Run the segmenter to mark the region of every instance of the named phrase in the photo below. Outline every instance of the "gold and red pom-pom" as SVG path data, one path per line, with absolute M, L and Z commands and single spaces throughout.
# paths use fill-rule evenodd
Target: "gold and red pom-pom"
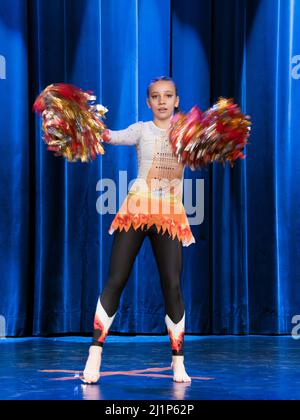
M 34 102 L 33 109 L 42 116 L 43 141 L 48 145 L 48 150 L 53 151 L 55 156 L 63 156 L 70 162 L 74 162 L 80 160 L 83 162 L 88 162 L 95 159 L 100 154 L 104 154 L 104 150 L 102 146 L 104 129 L 106 128 L 102 120 L 108 109 L 99 104 L 95 104 L 96 96 L 92 95 L 93 91 L 85 91 L 71 84 L 57 83 L 48 86 L 43 90 Z
M 247 140 L 250 135 L 250 117 L 243 114 L 237 104 L 233 104 L 233 99 L 221 98 L 214 105 L 205 112 L 203 112 L 196 106 L 192 107 L 190 111 L 186 114 L 180 113 L 175 114 L 172 118 L 169 131 L 169 135 L 173 150 L 179 161 L 188 166 L 193 170 L 201 168 L 212 162 L 229 162 L 231 167 L 233 167 L 233 162 L 239 158 L 244 159 L 243 149 L 248 144 Z

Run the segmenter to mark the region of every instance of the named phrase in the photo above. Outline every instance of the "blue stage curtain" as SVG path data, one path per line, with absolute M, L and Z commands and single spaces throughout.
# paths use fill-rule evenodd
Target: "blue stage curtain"
M 121 129 L 136 121 L 149 121 L 153 116 L 146 105 L 146 88 L 152 77 L 171 74 L 177 84 L 181 109 L 186 111 L 196 104 L 203 109 L 209 108 L 220 96 L 232 97 L 252 119 L 253 125 L 245 160 L 237 162 L 233 168 L 216 164 L 199 171 L 185 170 L 185 178 L 192 179 L 193 188 L 200 179 L 204 184 L 204 222 L 191 226 L 197 243 L 185 249 L 182 282 L 186 313 L 186 332 L 201 334 L 289 334 L 292 328 L 291 319 L 300 309 L 300 277 L 297 263 L 299 259 L 300 219 L 299 210 L 300 154 L 298 146 L 300 90 L 300 28 L 300 0 L 288 0 L 111 0 L 2 0 L 0 7 L 0 112 L 1 187 L 0 246 L 1 252 L 0 315 L 5 317 L 8 336 L 91 332 L 97 299 L 107 279 L 112 238 L 107 232 L 114 214 L 98 214 L 96 207 L 100 194 L 98 181 L 105 178 L 114 180 L 119 191 L 119 171 L 127 171 L 128 182 L 138 174 L 134 147 L 105 145 L 106 154 L 90 164 L 69 163 L 47 151 L 41 139 L 41 121 L 31 111 L 34 98 L 50 83 L 59 82 L 72 83 L 85 89 L 93 89 L 99 102 L 110 108 L 105 122 L 111 129 Z M 111 331 L 135 333 L 165 333 L 164 303 L 157 270 L 150 243 L 145 240 L 123 295 Z M 117 198 L 116 210 L 121 203 Z

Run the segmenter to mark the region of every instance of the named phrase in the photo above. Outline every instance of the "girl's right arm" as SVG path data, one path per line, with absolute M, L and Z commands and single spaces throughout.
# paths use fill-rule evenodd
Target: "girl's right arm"
M 125 129 L 121 130 L 115 130 L 105 129 L 103 134 L 103 138 L 104 142 L 115 145 L 136 145 L 140 139 L 141 135 L 142 122 L 138 122 L 129 126 Z

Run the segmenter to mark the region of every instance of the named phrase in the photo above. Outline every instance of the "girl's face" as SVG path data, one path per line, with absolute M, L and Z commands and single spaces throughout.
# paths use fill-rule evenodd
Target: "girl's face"
M 149 97 L 147 98 L 147 102 L 148 106 L 152 111 L 154 115 L 154 119 L 159 120 L 168 120 L 173 116 L 175 107 L 178 107 L 179 103 L 179 98 L 176 94 L 174 83 L 171 81 L 157 81 L 150 86 L 149 93 Z

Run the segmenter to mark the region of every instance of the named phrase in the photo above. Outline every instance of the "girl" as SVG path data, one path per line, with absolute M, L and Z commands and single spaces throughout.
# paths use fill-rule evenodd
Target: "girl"
M 183 349 L 185 322 L 185 312 L 180 282 L 182 266 L 182 247 L 195 243 L 182 202 L 182 183 L 184 167 L 177 159 L 172 150 L 168 137 L 168 130 L 174 111 L 178 113 L 179 98 L 175 84 L 171 78 L 164 76 L 152 80 L 147 89 L 147 104 L 153 113 L 153 121 L 134 123 L 126 129 L 117 131 L 105 130 L 104 141 L 114 145 L 135 145 L 138 159 L 138 175 L 120 209 L 110 225 L 109 233 L 114 235 L 110 260 L 109 277 L 98 300 L 94 321 L 94 334 L 84 372 L 84 382 L 89 383 L 97 382 L 100 376 L 99 372 L 103 345 L 118 308 L 120 297 L 130 274 L 133 264 L 145 237 L 149 237 L 158 268 L 164 297 L 166 314 L 165 321 L 170 339 L 172 355 L 173 380 L 177 382 L 191 382 L 190 378 L 185 371 Z

